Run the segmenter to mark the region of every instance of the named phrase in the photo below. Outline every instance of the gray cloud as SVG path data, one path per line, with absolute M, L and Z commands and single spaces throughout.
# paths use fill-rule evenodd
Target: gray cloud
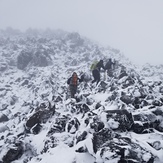
M 86 36 L 92 39 L 94 39 L 102 44 L 111 46 L 119 49 L 128 57 L 133 61 L 138 64 L 138 63 L 143 64 L 141 63 L 149 62 L 155 64 L 163 64 L 163 17 L 163 0 L 122 0 L 53 0 L 0 0 L 0 28 L 4 29 L 8 26 L 24 30 L 30 27 L 35 28 L 45 28 L 49 27 L 54 29 L 59 28 L 70 31 L 78 32 L 82 35 Z

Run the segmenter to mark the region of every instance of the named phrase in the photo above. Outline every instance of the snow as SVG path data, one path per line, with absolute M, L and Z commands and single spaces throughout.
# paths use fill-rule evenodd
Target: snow
M 42 154 L 39 158 L 39 160 L 42 160 L 38 162 L 43 163 L 47 163 L 51 162 L 60 163 L 66 162 L 67 163 L 72 163 L 75 159 L 75 151 L 74 153 L 73 149 L 69 149 L 69 147 L 67 147 L 67 146 L 63 144 L 59 144 L 56 148 L 53 148 L 48 151 L 48 153 L 44 154 Z M 33 160 L 29 161 L 29 163 L 35 163 L 38 161 L 35 159 L 31 159 Z
M 19 138 L 24 144 L 28 144 L 31 148 L 31 153 L 28 157 L 32 159 L 27 161 L 30 163 L 81 163 L 94 163 L 95 161 L 98 163 L 117 163 L 120 157 L 113 159 L 114 152 L 106 151 L 103 156 L 100 156 L 101 149 L 95 153 L 94 151 L 92 142 L 94 130 L 90 128 L 90 123 L 93 123 L 94 119 L 89 114 L 97 114 L 93 117 L 104 123 L 105 128 L 115 130 L 119 127 L 120 123 L 112 118 L 108 120 L 106 111 L 119 109 L 124 104 L 125 108 L 134 115 L 139 113 L 144 114 L 150 114 L 153 110 L 148 108 L 153 101 L 148 99 L 149 105 L 138 109 L 136 109 L 132 106 L 127 105 L 120 101 L 119 98 L 122 91 L 128 94 L 133 93 L 133 97 L 140 97 L 139 87 L 133 85 L 129 87 L 131 89 L 123 89 L 121 85 L 127 78 L 127 76 L 117 81 L 118 86 L 115 101 L 108 101 L 108 99 L 112 94 L 109 88 L 116 80 L 106 79 L 105 81 L 108 86 L 109 87 L 106 91 L 99 91 L 100 85 L 95 85 L 88 81 L 86 86 L 82 83 L 78 85 L 79 90 L 77 97 L 85 95 L 82 101 L 78 102 L 73 98 L 67 97 L 68 88 L 66 81 L 74 70 L 79 74 L 84 71 L 90 76 L 89 66 L 94 58 L 109 57 L 111 56 L 115 59 L 117 59 L 126 66 L 129 70 L 135 66 L 129 64 L 127 60 L 110 50 L 103 50 L 103 56 L 93 56 L 93 58 L 89 57 L 94 54 L 95 48 L 91 51 L 86 50 L 80 53 L 79 51 L 73 53 L 67 49 L 61 50 L 57 46 L 55 55 L 51 57 L 54 64 L 44 67 L 29 66 L 24 70 L 20 70 L 15 67 L 10 68 L 0 74 L 0 119 L 4 113 L 10 120 L 6 122 L 0 123 L 0 161 L 9 148 L 4 143 L 16 139 L 18 135 L 24 132 L 24 127 L 28 118 L 34 114 L 40 103 L 44 103 L 47 105 L 49 101 L 56 106 L 56 111 L 55 115 L 48 119 L 46 123 L 42 124 L 42 128 L 39 134 L 32 134 L 27 133 Z M 161 163 L 163 159 L 163 133 L 154 129 L 154 133 L 141 134 L 137 134 L 131 131 L 123 132 L 118 133 L 122 136 L 130 138 L 134 142 L 140 144 L 141 147 L 147 151 L 142 157 L 145 162 L 149 160 L 152 154 L 158 157 L 157 163 Z M 148 86 L 152 87 L 154 81 L 160 81 L 160 77 L 155 69 L 153 70 L 156 75 L 154 76 L 149 76 L 154 73 L 146 73 L 147 70 L 142 71 L 137 68 L 134 70 L 144 77 L 143 83 L 145 88 L 148 90 Z M 56 122 L 56 117 L 67 117 L 65 131 L 58 133 L 53 133 L 52 137 L 47 136 L 48 132 Z M 86 103 L 88 98 L 90 103 L 88 105 L 90 112 L 88 113 L 81 113 L 72 110 L 78 105 Z M 76 117 L 79 120 L 80 124 L 77 130 L 74 124 L 68 133 L 68 129 L 67 131 L 68 121 Z M 55 138 L 56 142 L 55 147 L 49 148 L 46 152 L 42 152 L 46 141 L 51 141 L 51 137 Z M 156 100 L 163 96 L 159 92 L 159 87 L 155 87 L 153 91 Z M 76 143 L 77 137 L 79 137 L 85 130 L 88 133 L 85 139 Z M 24 154 L 21 158 L 12 163 L 22 163 L 27 156 Z M 10 49 L 4 50 L 0 47 L 0 58 L 2 58 L 2 51 L 5 53 L 9 53 Z M 52 98 L 59 96 L 63 99 L 58 102 L 52 101 Z M 85 153 L 79 153 L 75 151 L 82 147 L 85 149 Z M 88 61 L 83 61 L 83 56 L 88 51 Z M 30 84 L 23 85 L 23 82 L 27 79 Z M 47 50 L 49 49 L 48 45 L 42 46 Z M 163 119 L 162 115 L 158 115 L 159 120 Z M 84 122 L 89 119 L 89 126 Z M 155 143 L 154 147 L 148 144 L 156 142 Z M 96 104 L 101 106 L 97 109 L 95 108 Z M 139 121 L 135 121 L 135 123 L 144 124 Z M 161 128 L 163 125 L 163 120 L 160 124 Z M 73 146 L 70 147 L 71 142 L 74 142 Z M 159 105 L 159 109 L 163 109 L 163 107 Z M 68 47 L 71 42 L 67 41 Z M 138 148 L 137 150 L 138 154 L 140 152 Z M 3 108 L 7 105 L 7 109 Z M 19 52 L 22 47 L 20 46 Z M 51 41 L 55 43 L 56 41 Z

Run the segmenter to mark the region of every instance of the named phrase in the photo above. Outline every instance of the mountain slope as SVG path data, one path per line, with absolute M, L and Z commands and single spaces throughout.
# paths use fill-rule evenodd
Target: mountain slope
M 27 162 L 31 163 L 38 162 L 42 163 L 51 162 L 59 163 L 63 162 L 68 163 L 83 163 L 123 162 L 127 161 L 134 162 L 160 162 L 163 158 L 163 96 L 163 85 L 161 81 L 162 77 L 159 73 L 163 67 L 156 68 L 147 66 L 143 68 L 138 68 L 125 58 L 118 50 L 110 48 L 104 48 L 79 35 L 78 33 L 69 33 L 62 31 L 45 31 L 29 30 L 24 33 L 13 33 L 9 35 L 3 31 L 1 32 L 0 49 L 1 66 L 0 67 L 0 126 L 0 160 L 5 163 L 12 162 L 18 163 Z M 90 70 L 90 66 L 94 60 L 98 60 L 103 59 L 105 63 L 110 57 L 118 62 L 111 78 L 105 72 L 101 72 L 101 83 L 97 86 L 91 83 L 92 77 Z M 80 76 L 84 74 L 84 81 L 78 85 L 78 92 L 75 99 L 70 99 L 69 90 L 66 82 L 74 70 Z M 150 71 L 154 73 L 146 73 Z

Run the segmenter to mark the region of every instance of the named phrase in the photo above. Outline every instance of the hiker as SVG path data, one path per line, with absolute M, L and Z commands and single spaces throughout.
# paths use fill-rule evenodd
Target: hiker
M 95 64 L 94 62 L 94 65 L 91 66 L 92 70 L 92 74 L 94 79 L 92 82 L 92 83 L 96 82 L 98 84 L 100 80 L 100 70 L 102 67 L 105 71 L 105 68 L 103 64 L 103 60 L 101 60 Z M 92 67 L 93 67 L 93 68 L 92 69 Z
M 118 67 L 118 61 L 114 59 L 113 62 L 112 66 L 113 64 L 112 68 L 114 69 L 117 69 Z
M 105 66 L 105 70 L 107 71 L 108 76 L 112 77 L 113 76 L 113 72 L 112 69 L 113 71 L 113 66 L 114 64 L 111 59 L 110 57 L 109 59 Z
M 80 81 L 81 83 L 81 79 L 79 78 L 78 77 L 76 72 L 73 72 L 72 76 L 67 80 L 67 84 L 69 84 L 70 94 L 71 92 L 71 98 L 75 98 L 74 97 L 77 91 L 77 86 Z

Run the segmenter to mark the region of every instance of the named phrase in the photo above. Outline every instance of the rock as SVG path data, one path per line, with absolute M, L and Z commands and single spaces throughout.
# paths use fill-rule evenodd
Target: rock
M 18 100 L 18 97 L 14 95 L 13 95 L 10 100 L 10 105 L 14 105 Z
M 152 105 L 157 106 L 162 106 L 163 104 L 161 101 L 157 100 L 153 100 L 152 103 Z
M 107 83 L 103 81 L 101 81 L 100 84 L 101 90 L 106 91 L 107 87 Z
M 71 46 L 70 46 L 73 50 L 75 47 L 82 46 L 84 42 L 84 41 L 80 36 L 78 33 L 74 32 L 75 33 L 71 33 L 66 36 L 66 40 L 70 40 L 71 42 Z
M 127 88 L 127 87 L 135 84 L 135 82 L 134 78 L 133 78 L 129 76 L 128 76 L 123 84 L 123 88 Z
M 80 123 L 77 118 L 74 117 L 74 118 L 69 121 L 67 125 L 67 131 L 71 133 L 72 134 L 74 134 L 78 129 L 80 125 Z
M 125 70 L 122 70 L 121 73 L 118 78 L 120 79 L 126 76 L 128 76 L 128 75 Z
M 133 98 L 132 97 L 128 95 L 122 94 L 122 97 L 121 95 L 120 100 L 127 104 L 128 106 L 128 104 L 132 104 L 133 102 Z
M 10 130 L 9 129 L 7 125 L 1 125 L 0 128 L 0 133 L 2 133 L 6 131 L 6 130 Z
M 27 130 L 30 130 L 32 127 L 32 131 L 36 134 L 38 134 L 39 130 L 40 132 L 41 127 L 41 123 L 46 123 L 48 119 L 52 117 L 54 115 L 55 111 L 55 107 L 51 107 L 48 109 L 43 108 L 46 110 L 39 110 L 35 113 L 27 120 L 26 125 Z
M 90 111 L 90 109 L 87 104 L 83 103 L 85 104 L 76 104 L 76 108 L 78 113 L 85 113 Z
M 4 90 L 0 92 L 0 98 L 2 98 L 6 96 L 7 92 L 8 91 Z
M 24 86 L 29 84 L 29 80 L 27 79 L 25 79 L 22 83 L 21 85 Z
M 126 130 L 129 131 L 131 129 L 134 122 L 132 115 L 132 114 L 127 111 L 128 110 L 123 109 L 121 110 L 110 110 L 104 111 L 108 114 L 106 115 L 107 117 L 107 121 L 111 118 L 116 122 L 120 123 L 119 124 L 118 128 L 115 130 L 126 131 Z
M 9 120 L 7 116 L 4 114 L 0 113 L 0 123 L 5 122 Z
M 95 154 L 97 151 L 98 150 L 102 147 L 104 143 L 113 139 L 113 135 L 114 135 L 112 131 L 107 128 L 104 128 L 98 132 L 95 132 L 93 135 L 93 146 Z
M 163 132 L 163 121 L 161 121 L 161 122 L 156 128 L 158 131 Z
M 2 104 L 1 109 L 0 107 L 0 111 L 2 111 L 6 110 L 9 105 L 7 104 Z
M 69 117 L 64 115 L 55 119 L 55 122 L 50 129 L 47 135 L 51 135 L 55 133 L 61 133 L 65 131 L 67 122 L 69 121 Z
M 8 66 L 8 64 L 4 62 L 0 62 L 0 70 L 1 72 L 6 70 Z
M 49 139 L 45 141 L 43 150 L 42 150 L 41 154 L 46 153 L 47 152 L 49 148 L 54 148 L 58 145 L 59 141 L 56 137 L 52 136 L 51 135 Z
M 86 102 L 88 105 L 92 105 L 94 103 L 94 99 L 86 97 L 88 98 L 86 98 Z
M 160 86 L 159 92 L 163 94 L 163 85 L 161 88 Z
M 141 104 L 141 101 L 139 97 L 135 97 L 132 103 L 133 106 L 137 109 L 139 109 Z
M 150 112 L 146 112 L 148 113 L 142 112 L 144 113 L 133 114 L 133 117 L 134 121 L 148 122 L 155 122 L 157 119 L 157 117 L 154 113 Z
M 143 132 L 144 128 L 143 124 L 140 122 L 134 122 L 134 124 L 132 128 L 135 133 L 141 134 Z
M 34 66 L 44 67 L 48 66 L 48 60 L 46 56 L 47 55 L 42 54 L 44 53 L 40 51 L 36 51 L 38 52 L 35 52 L 33 56 L 32 63 Z
M 27 66 L 32 59 L 32 53 L 27 51 L 21 51 L 17 58 L 17 68 L 23 70 L 26 66 L 27 68 Z
M 75 152 L 82 153 L 86 153 L 87 152 L 87 148 L 84 146 L 81 147 L 75 150 Z
M 89 74 L 85 72 L 85 74 L 84 72 L 81 76 L 81 80 L 82 82 L 86 82 L 91 81 L 91 77 L 90 74 Z
M 54 100 L 54 102 L 59 102 L 63 100 L 61 96 L 57 96 Z
M 14 144 L 13 143 L 13 147 L 9 149 L 5 155 L 4 154 L 2 161 L 3 159 L 3 163 L 11 163 L 11 162 L 16 160 L 20 158 L 22 155 L 24 151 L 23 147 L 21 142 L 18 143 Z
M 95 132 L 98 132 L 103 129 L 105 125 L 103 125 L 105 124 L 97 119 L 94 119 L 92 123 L 90 123 L 90 127 L 92 130 L 93 128 Z
M 151 112 L 152 113 L 148 112 L 146 113 L 141 113 L 133 115 L 134 119 L 133 131 L 140 134 L 141 133 L 153 132 L 153 128 L 154 129 L 160 130 L 159 129 L 160 122 L 155 114 Z
M 154 149 L 159 150 L 163 147 L 161 147 L 161 142 L 159 141 L 155 141 L 148 144 L 151 145 Z
M 130 138 L 126 137 L 117 137 L 119 138 L 114 138 L 114 140 L 107 141 L 98 151 L 96 155 L 98 154 L 102 161 L 105 162 L 115 162 L 115 160 L 119 163 L 135 163 L 139 162 L 143 163 L 144 162 L 148 163 L 152 163 L 154 162 L 154 158 L 153 154 L 149 152 L 144 149 L 138 144 L 132 141 Z
M 97 109 L 101 107 L 102 105 L 99 103 L 98 102 L 95 106 L 95 109 Z
M 112 101 L 116 100 L 116 99 L 118 95 L 118 93 L 114 91 L 111 96 L 108 97 L 105 101 L 105 102 L 110 101 Z
M 76 144 L 81 141 L 85 140 L 87 135 L 87 132 L 85 131 L 83 131 L 80 135 L 79 132 L 76 138 Z
M 141 122 L 135 121 L 133 127 L 132 128 L 135 133 L 142 134 L 154 132 L 154 128 L 155 129 L 159 131 L 162 129 L 160 127 L 159 129 L 160 121 L 157 120 L 153 122 L 148 121 L 150 122 L 146 121 L 148 122 Z

